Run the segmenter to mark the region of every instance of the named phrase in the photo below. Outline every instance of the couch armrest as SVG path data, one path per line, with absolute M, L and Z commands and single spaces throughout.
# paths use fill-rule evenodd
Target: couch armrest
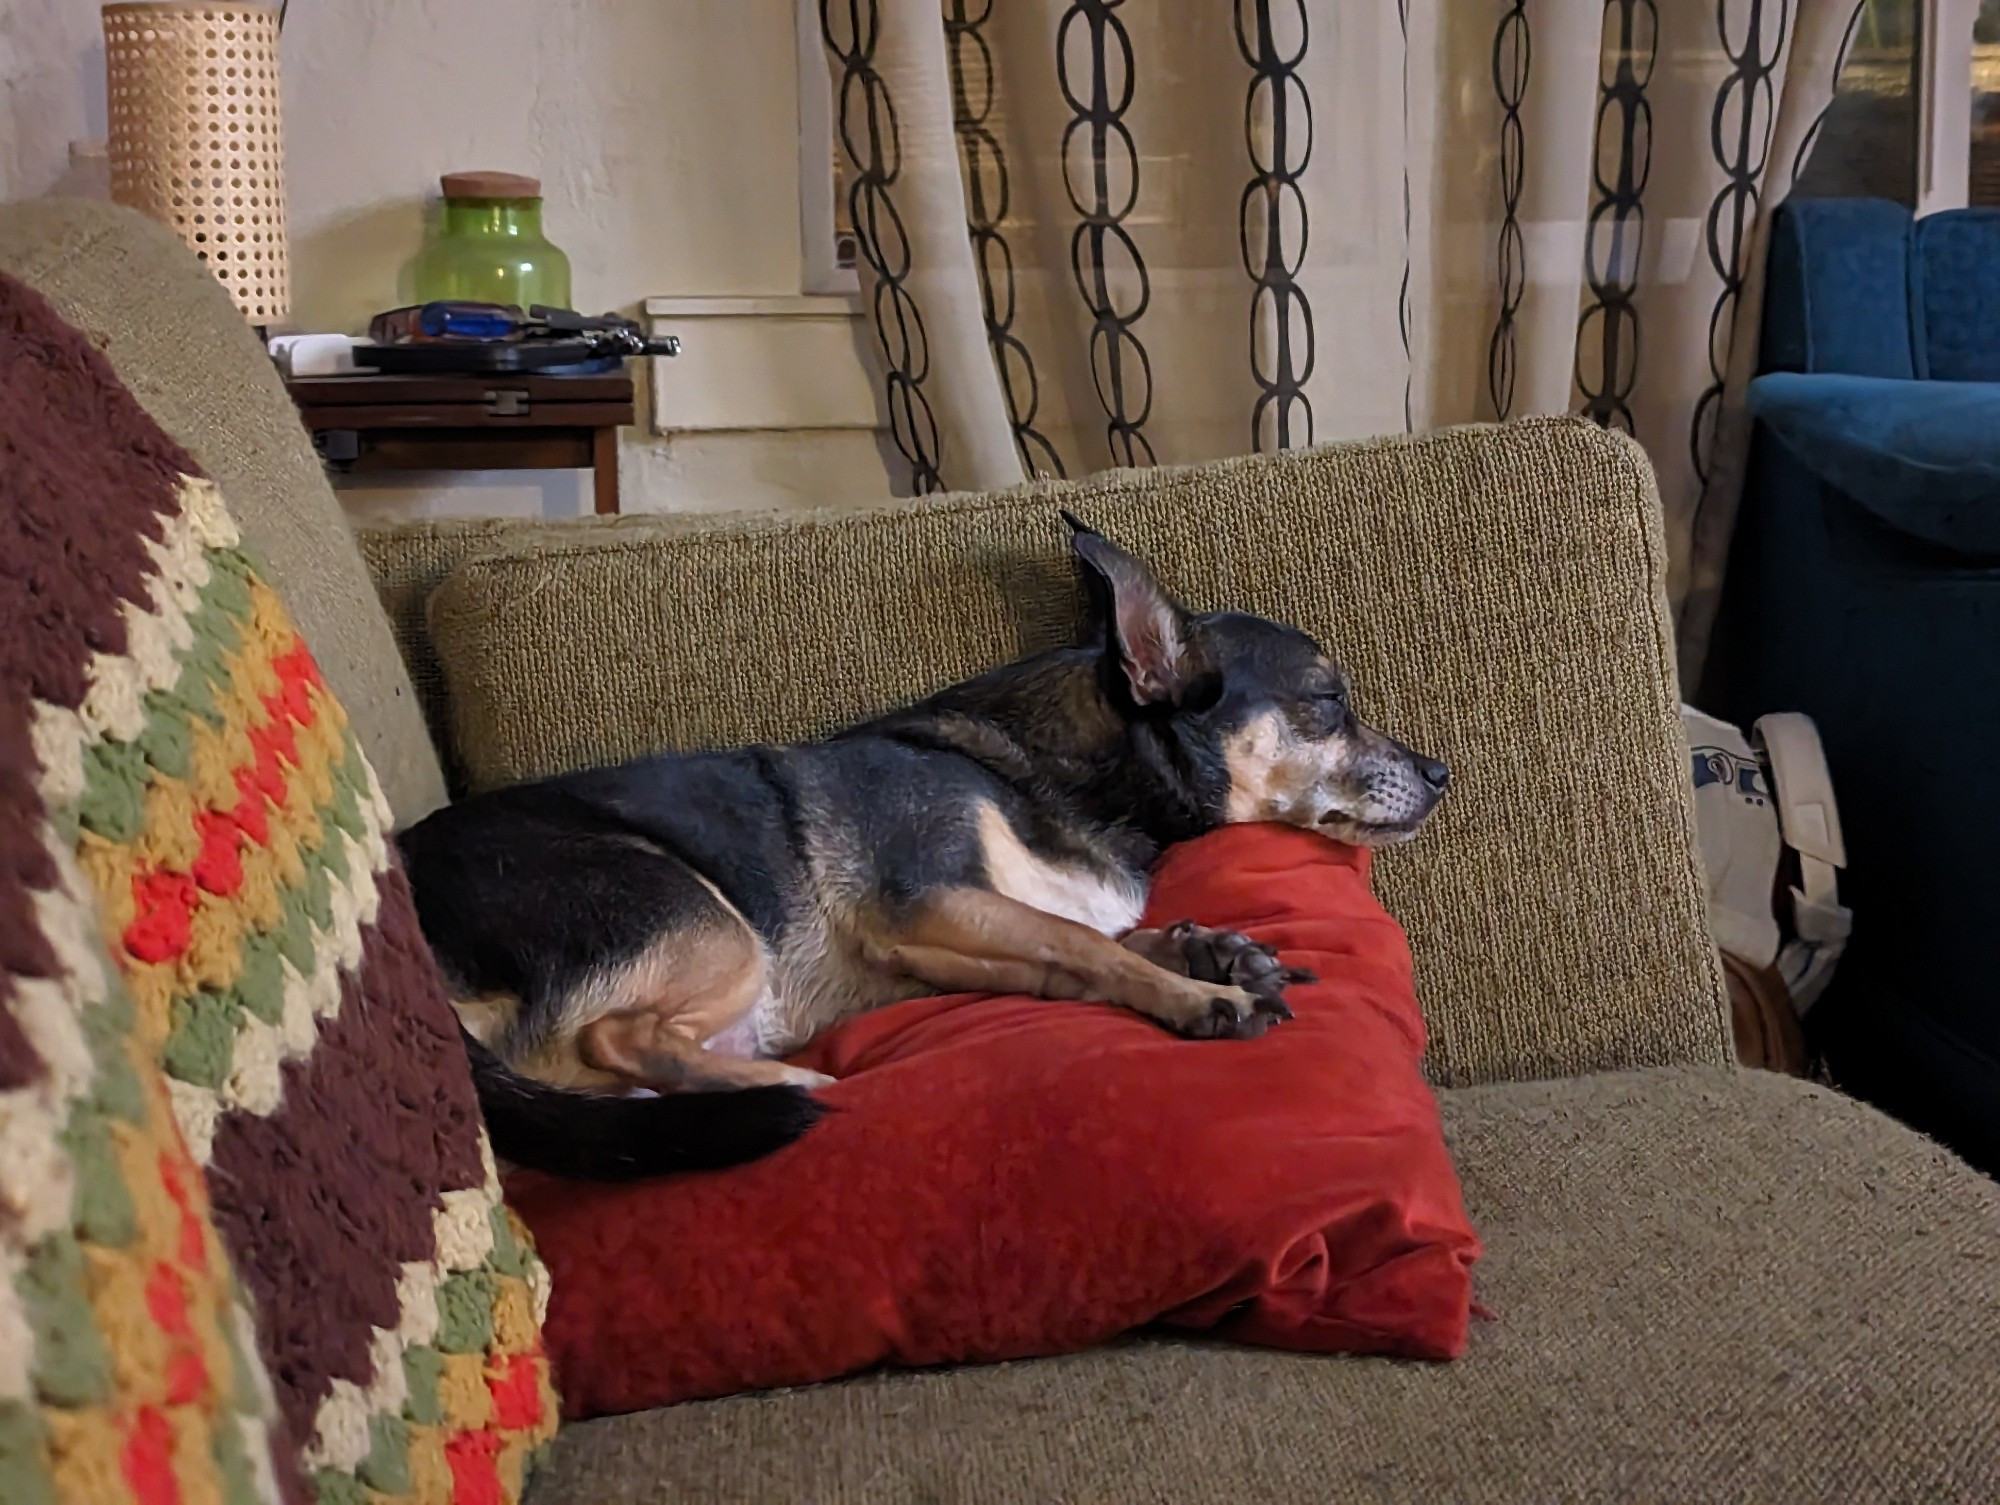
M 1850 376 L 1779 373 L 1754 379 L 1747 394 L 1750 411 L 1804 468 L 1898 531 L 1955 553 L 1990 557 L 2000 553 L 2000 383 L 1893 380 Z

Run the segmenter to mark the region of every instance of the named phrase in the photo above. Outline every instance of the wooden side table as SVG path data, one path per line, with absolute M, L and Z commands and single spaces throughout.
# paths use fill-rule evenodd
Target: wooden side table
M 320 454 L 336 469 L 351 472 L 437 470 L 588 469 L 593 472 L 595 513 L 619 513 L 618 428 L 634 422 L 634 385 L 628 371 L 598 375 L 562 376 L 504 374 L 432 376 L 362 374 L 288 379 L 286 385 Z

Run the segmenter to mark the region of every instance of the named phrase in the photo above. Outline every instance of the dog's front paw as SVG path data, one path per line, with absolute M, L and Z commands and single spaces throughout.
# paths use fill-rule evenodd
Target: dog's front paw
M 1193 1041 L 1254 1041 L 1274 1025 L 1292 1017 L 1292 1012 L 1284 1006 L 1284 999 L 1263 999 L 1236 987 L 1219 991 L 1194 988 L 1194 1007 L 1176 1021 L 1173 1031 Z
M 1285 965 L 1275 949 L 1238 932 L 1201 926 L 1191 921 L 1182 921 L 1160 932 L 1163 947 L 1171 960 L 1164 962 L 1193 980 L 1228 985 L 1250 995 L 1274 1021 L 1293 1017 L 1282 996 L 1289 985 L 1317 981 L 1313 972 Z

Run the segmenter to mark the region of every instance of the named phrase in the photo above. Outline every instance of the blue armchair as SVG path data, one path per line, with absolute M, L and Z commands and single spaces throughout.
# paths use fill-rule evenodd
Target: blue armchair
M 1942 1139 L 1990 1172 L 2000 1173 L 2000 211 L 1955 211 L 1914 221 L 1903 207 L 1877 200 L 1792 200 L 1777 211 L 1770 245 L 1761 368 L 1747 395 L 1755 423 L 1751 467 L 1713 652 L 1699 702 L 1742 725 L 1773 709 L 1803 710 L 1819 723 L 1840 805 L 1848 858 L 1842 891 L 1854 908 L 1855 931 L 1832 987 L 1806 1021 L 1841 1084 Z

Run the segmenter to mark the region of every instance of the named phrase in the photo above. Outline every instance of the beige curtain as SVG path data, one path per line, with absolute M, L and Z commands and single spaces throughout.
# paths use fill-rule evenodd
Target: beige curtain
M 993 487 L 1034 475 L 1173 462 L 1517 414 L 1578 411 L 1637 435 L 1657 467 L 1668 514 L 1685 674 L 1701 661 L 1734 519 L 1747 439 L 1740 392 L 1753 368 L 1763 225 L 1808 154 L 1858 8 L 1855 0 L 819 0 L 853 218 L 897 442 L 917 490 Z

